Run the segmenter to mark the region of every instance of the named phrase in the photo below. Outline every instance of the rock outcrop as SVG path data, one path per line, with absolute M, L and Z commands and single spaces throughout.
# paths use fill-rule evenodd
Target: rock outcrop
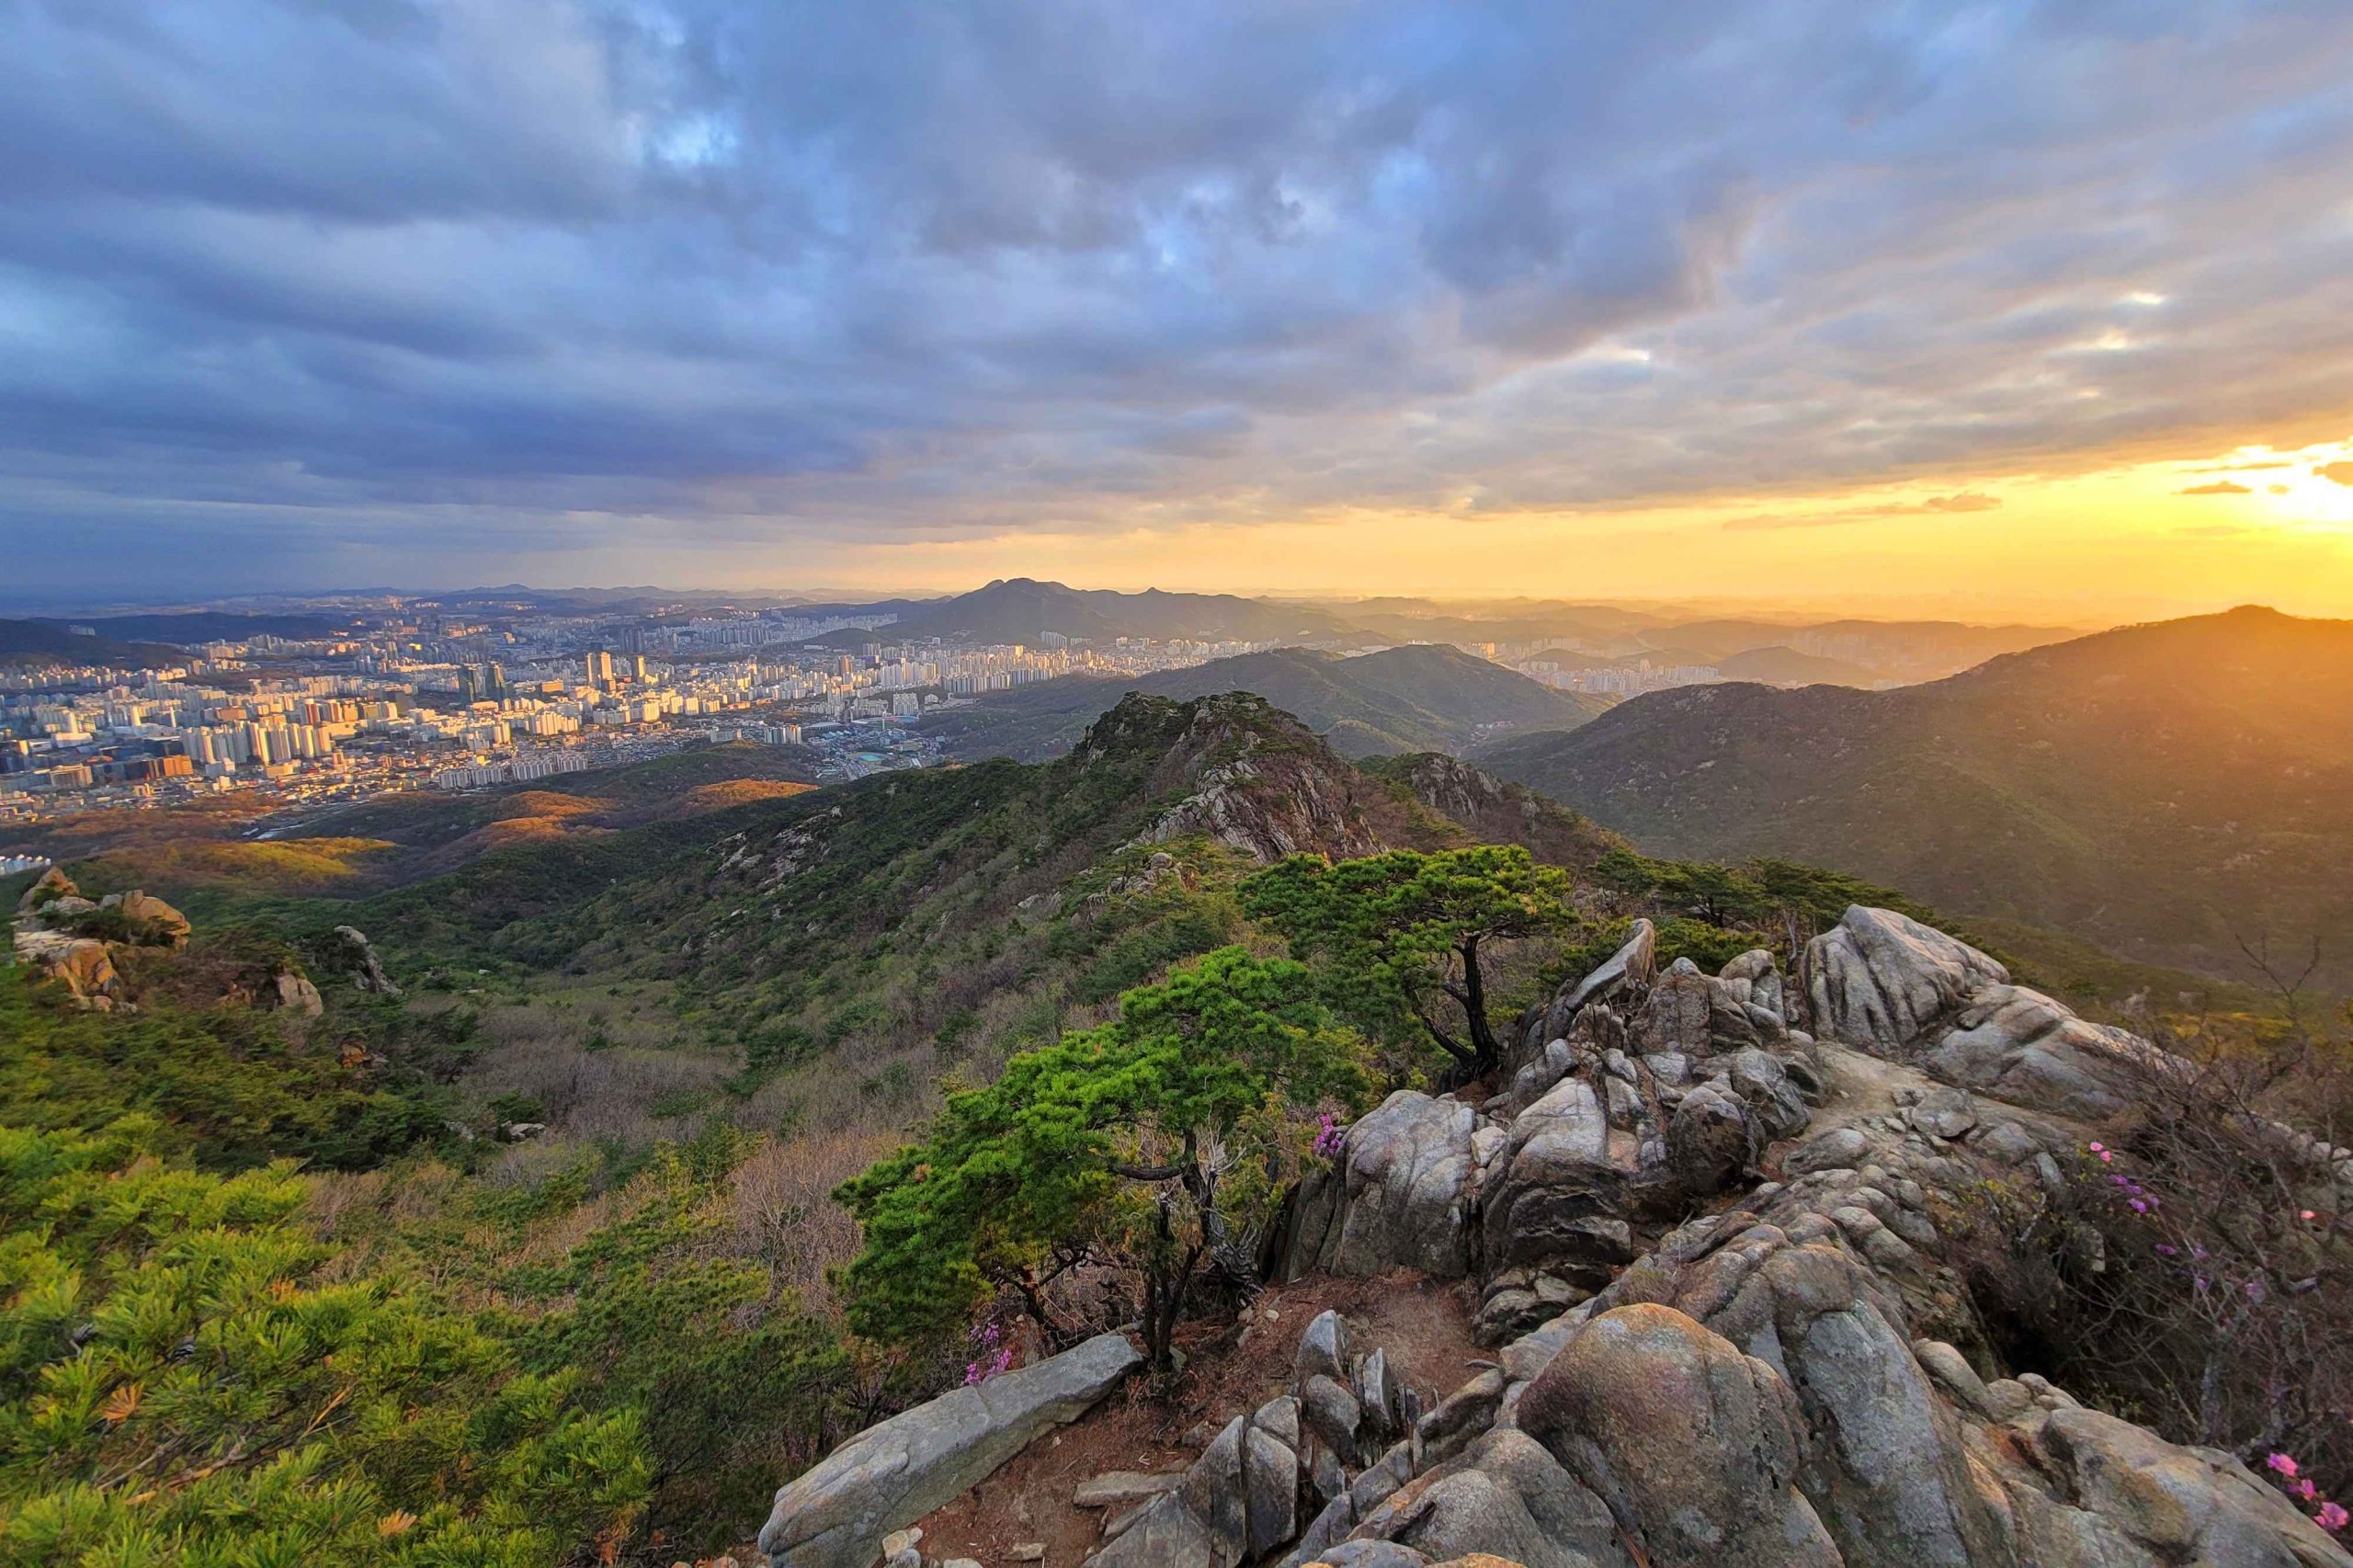
M 1802 1131 L 1819 1085 L 1802 1034 L 1789 1029 L 1779 1010 L 1786 992 L 1770 954 L 1742 954 L 1722 976 L 1705 976 L 1686 959 L 1655 973 L 1655 932 L 1641 920 L 1616 954 L 1526 1019 L 1506 1087 L 1476 1108 L 1455 1097 L 1401 1092 L 1348 1130 L 1332 1171 L 1311 1176 L 1297 1196 L 1279 1249 L 1278 1272 L 1288 1279 L 1316 1269 L 1363 1278 L 1403 1265 L 1444 1279 L 1474 1274 L 1482 1283 L 1481 1336 L 1496 1343 L 1589 1297 L 1636 1256 L 1637 1231 L 1750 1178 L 1766 1146 Z
M 1372 1277 L 1397 1267 L 1411 1267 L 1440 1279 L 1463 1277 L 1471 1267 L 1471 1208 L 1481 1163 L 1475 1139 L 1481 1121 L 1472 1108 L 1460 1102 L 1401 1089 L 1352 1127 L 1333 1171 L 1313 1175 L 1295 1198 L 1282 1275 L 1292 1278 L 1315 1269 L 1350 1277 Z
M 52 866 L 19 898 L 14 921 L 13 948 L 17 958 L 64 986 L 79 1006 L 108 1011 L 123 1002 L 123 988 L 112 956 L 124 948 L 178 949 L 186 944 L 191 928 L 186 917 L 169 903 L 136 889 L 94 901 L 85 898 L 61 869 Z
M 333 933 L 340 945 L 338 956 L 340 967 L 351 976 L 355 987 L 362 992 L 397 998 L 403 994 L 386 973 L 369 939 L 354 926 L 339 925 Z
M 20 895 L 16 911 L 18 915 L 30 915 L 58 898 L 78 896 L 78 889 L 61 868 L 51 865 Z
M 1400 1093 L 1348 1131 L 1334 1168 L 1302 1187 L 1277 1249 L 1284 1269 L 1374 1273 L 1402 1265 L 1475 1280 L 1496 1363 L 1424 1408 L 1394 1386 L 1384 1354 L 1358 1355 L 1342 1319 L 1324 1313 L 1302 1335 L 1289 1392 L 1227 1425 L 1181 1482 L 1108 1525 L 1099 1568 L 1420 1567 L 1446 1562 L 1557 1568 L 2353 1568 L 2353 1557 L 2282 1494 L 2226 1453 L 2180 1447 L 2075 1399 L 2028 1368 L 2004 1368 L 1980 1335 L 1944 1227 L 1989 1180 L 2052 1184 L 2091 1116 L 2154 1048 L 2022 990 L 1986 955 L 1893 913 L 1858 908 L 1809 949 L 1795 985 L 1767 952 L 1745 954 L 1711 976 L 1683 961 L 1653 974 L 1637 943 L 1527 1018 L 1504 1086 L 1483 1100 Z
M 2012 983 L 2005 966 L 1972 947 L 1894 912 L 1854 905 L 1836 926 L 1809 943 L 1802 968 L 1816 1028 L 1824 1038 L 1893 1059 L 1921 1062 L 1944 1081 L 2064 1114 L 2097 1119 L 2126 1105 L 2131 1076 L 2165 1064 L 2162 1053 L 2123 1030 L 2086 1021 L 2049 996 Z
M 324 1010 L 324 1000 L 313 983 L 304 976 L 290 970 L 284 970 L 272 976 L 273 994 L 279 1008 L 308 1017 L 317 1017 Z
M 127 934 L 125 938 L 133 945 L 175 948 L 185 946 L 191 930 L 189 922 L 177 909 L 164 901 L 136 889 L 103 899 L 99 907 L 119 909 Z
M 1189 785 L 1190 790 L 1141 835 L 1143 842 L 1158 843 L 1201 834 L 1265 862 L 1304 851 L 1342 858 L 1378 854 L 1389 848 L 1357 794 L 1357 778 L 1294 720 L 1252 694 L 1236 692 L 1204 698 L 1189 705 L 1191 719 L 1159 767 L 1161 787 Z M 1121 714 L 1117 709 L 1103 723 L 1115 725 Z
M 16 937 L 17 956 L 64 987 L 78 1006 L 100 1011 L 110 1010 L 117 1005 L 120 985 L 107 943 L 94 938 L 71 937 L 51 932 L 20 930 Z
M 1305 1550 L 1336 1541 L 1375 1499 L 1369 1485 L 1349 1490 L 1345 1478 L 1414 1428 L 1420 1415 L 1418 1401 L 1389 1371 L 1384 1350 L 1353 1355 L 1346 1323 L 1327 1311 L 1308 1324 L 1295 1358 L 1292 1391 L 1227 1424 L 1177 1484 L 1154 1496 L 1132 1516 L 1106 1527 L 1110 1539 L 1089 1561 L 1089 1568 L 1160 1568 L 1172 1564 L 1210 1564 L 1223 1568 L 1263 1560 L 1295 1540 Z
M 1142 1363 L 1142 1356 L 1123 1335 L 1105 1334 L 1051 1358 L 943 1395 L 856 1435 L 819 1464 L 779 1490 L 758 1544 L 778 1568 L 869 1568 L 881 1559 L 883 1536 L 913 1522 L 988 1476 L 1038 1436 L 1086 1412 Z

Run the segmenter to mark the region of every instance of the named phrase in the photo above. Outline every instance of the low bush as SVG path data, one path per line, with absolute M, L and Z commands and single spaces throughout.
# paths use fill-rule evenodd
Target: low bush
M 2279 1479 L 2312 1512 L 2353 1501 L 2353 1157 L 2336 1145 L 2353 1105 L 2353 1055 L 2344 1040 L 2240 1019 L 2165 1039 L 2172 1053 L 2135 1071 L 2131 1109 L 2115 1129 L 2059 1162 L 2058 1178 L 1991 1191 L 1969 1217 L 1984 1244 L 1970 1250 L 1973 1291 L 1995 1335 L 2014 1360 L 2146 1423 L 2175 1440 L 2224 1449 Z

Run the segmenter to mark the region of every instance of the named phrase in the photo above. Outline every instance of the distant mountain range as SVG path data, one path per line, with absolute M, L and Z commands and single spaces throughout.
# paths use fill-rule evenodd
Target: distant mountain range
M 1870 686 L 1936 678 L 1994 656 L 2066 638 L 2063 629 L 1923 621 L 1699 619 L 1572 601 L 1506 601 L 1489 614 L 1462 613 L 1460 608 L 1414 598 L 1315 603 L 1153 590 L 1136 593 L 1074 589 L 1059 583 L 1015 577 L 947 598 L 800 605 L 795 611 L 813 616 L 894 615 L 888 628 L 835 632 L 815 640 L 835 647 L 901 639 L 1038 644 L 1050 633 L 1101 645 L 1120 639 L 1239 641 L 1344 648 L 1382 643 L 1559 644 L 1564 665 L 1712 665 L 1728 676 L 1783 685 L 1814 682 Z
M 0 619 L 0 663 L 21 665 L 104 665 L 124 667 L 170 665 L 185 661 L 184 650 L 158 643 L 132 642 L 112 637 L 85 635 L 70 631 L 64 623 L 20 619 Z
M 2252 607 L 2219 615 L 2128 628 L 2006 656 L 1949 679 L 1881 692 L 1725 683 L 1637 697 L 1575 730 L 1509 739 L 1477 753 L 1483 764 L 1631 836 L 1649 853 L 1713 858 L 1781 854 L 1903 887 L 1949 910 L 2065 927 L 2130 958 L 2245 978 L 2240 941 L 2267 942 L 2297 971 L 2315 937 L 2324 948 L 2316 983 L 2353 989 L 2353 622 L 2302 619 Z
M 1873 669 L 1840 659 L 1808 653 L 1782 645 L 1756 648 L 1713 660 L 1714 666 L 1726 680 L 1750 681 L 1777 686 L 1820 684 L 1863 687 L 1878 685 L 1881 678 Z
M 932 637 L 949 642 L 1038 643 L 1046 633 L 1107 642 L 1121 636 L 1167 640 L 1314 642 L 1355 635 L 1357 631 L 1332 614 L 1308 608 L 1233 596 L 1165 592 L 1155 589 L 1131 594 L 1105 590 L 1078 590 L 1055 583 L 1018 578 L 994 581 L 975 591 L 911 608 L 890 630 L 895 637 Z
M 142 614 L 74 619 L 52 618 L 0 620 L 0 658 L 20 663 L 47 662 L 105 664 L 129 667 L 183 661 L 188 648 L 220 640 L 240 641 L 265 634 L 294 639 L 328 637 L 342 624 L 321 615 L 257 615 L 201 611 Z M 90 628 L 89 634 L 71 630 L 78 626 Z
M 1445 645 L 1417 644 L 1352 657 L 1288 647 L 1129 679 L 1070 677 L 997 693 L 926 720 L 925 727 L 958 756 L 1042 760 L 1065 751 L 1128 691 L 1182 700 L 1230 691 L 1252 691 L 1303 722 L 1336 751 L 1351 757 L 1427 751 L 1455 751 L 1520 730 L 1569 730 L 1607 709 L 1608 699 L 1553 689 L 1504 666 Z

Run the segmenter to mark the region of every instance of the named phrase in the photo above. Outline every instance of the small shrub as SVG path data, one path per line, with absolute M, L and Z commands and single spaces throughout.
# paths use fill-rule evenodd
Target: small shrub
M 1982 1308 L 2012 1357 L 2184 1442 L 2226 1449 L 2255 1466 L 2275 1453 L 2290 1457 L 2310 1509 L 2353 1494 L 2353 1160 L 2329 1155 L 2353 1074 L 2347 1045 L 2298 1031 L 2241 1028 L 2168 1037 L 2174 1053 L 2135 1070 L 2131 1110 L 2117 1129 L 2063 1160 L 2058 1189 L 1995 1188 L 1967 1216 L 1983 1244 L 1970 1249 L 1972 1283 Z M 2290 1113 L 2313 1118 L 2321 1139 L 2283 1121 Z

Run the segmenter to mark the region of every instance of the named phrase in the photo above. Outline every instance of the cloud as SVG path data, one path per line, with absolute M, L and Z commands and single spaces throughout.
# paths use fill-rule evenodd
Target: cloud
M 1962 513 L 1980 512 L 1997 508 L 2003 504 L 1998 497 L 1973 491 L 1966 491 L 1949 495 L 1932 497 L 1920 504 L 1919 510 L 1928 512 Z
M 1023 519 L 1074 534 L 1132 528 L 1141 516 L 1232 524 L 1389 510 L 1561 511 L 2064 472 L 2338 423 L 2353 306 L 2338 210 L 2353 142 L 2353 10 L 2246 0 L 1873 13 L 1829 0 L 1630 7 L 1405 0 L 1243 7 L 1222 3 L 777 6 L 744 0 L 220 0 L 201 8 L 23 0 L 0 16 L 0 551 L 31 582 L 64 585 L 87 570 L 78 529 L 109 529 L 122 574 L 166 587 L 233 585 L 256 564 L 222 545 L 262 531 L 273 562 L 504 574 L 571 550 L 771 551 L 813 561 L 838 544 L 987 538 Z M 1978 505 L 1967 491 L 1909 506 L 1958 516 Z M 2131 354 L 2074 351 L 2129 329 Z
M 1972 490 L 1929 497 L 1917 502 L 1895 502 L 1824 511 L 1744 516 L 1721 524 L 1727 532 L 1830 527 L 1893 517 L 1984 512 L 1999 508 L 2003 504 L 2000 497 Z
M 2191 496 L 2220 495 L 2241 495 L 2252 494 L 2250 487 L 2232 481 L 2219 481 L 2188 487 L 2177 491 L 2177 494 Z
M 2315 467 L 2313 471 L 2316 475 L 2332 481 L 2342 485 L 2353 486 L 2353 460 L 2340 460 Z

